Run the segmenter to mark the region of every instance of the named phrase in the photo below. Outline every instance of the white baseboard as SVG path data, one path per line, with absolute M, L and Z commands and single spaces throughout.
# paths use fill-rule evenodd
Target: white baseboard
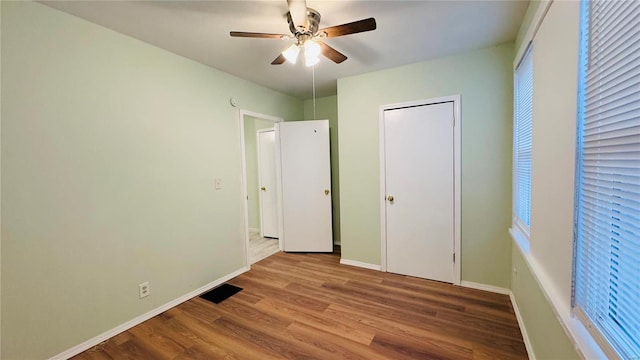
M 251 233 L 260 233 L 260 229 L 258 228 L 248 228 L 250 234 Z
M 522 317 L 518 306 L 512 291 L 510 290 L 509 295 L 517 320 L 525 345 L 527 352 L 529 360 L 534 360 L 536 359 L 531 342 L 529 337 Z
M 501 294 L 508 295 L 514 310 L 517 320 L 529 358 L 530 360 L 534 360 L 536 359 L 531 342 L 526 329 L 523 319 L 521 315 L 513 293 L 510 289 L 484 284 L 467 281 L 461 281 L 461 286 L 465 287 L 497 293 Z
M 461 282 L 460 286 L 470 288 L 487 291 L 500 294 L 509 295 L 512 291 L 509 289 L 496 286 L 478 283 L 467 281 L 461 281 Z
M 382 266 L 378 265 L 372 264 L 341 258 L 340 263 L 340 264 L 347 265 L 364 268 L 374 270 L 380 271 Z
M 159 307 L 139 316 L 120 325 L 97 336 L 71 348 L 50 358 L 49 360 L 68 359 L 99 344 L 104 341 L 129 329 L 135 326 L 196 296 L 218 286 L 227 281 L 249 270 L 249 267 L 243 267 L 243 268 L 222 277 L 191 292 L 169 302 Z

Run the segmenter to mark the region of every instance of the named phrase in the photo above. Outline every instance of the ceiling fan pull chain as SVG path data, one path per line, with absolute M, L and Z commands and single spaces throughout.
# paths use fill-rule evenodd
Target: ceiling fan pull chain
M 313 88 L 312 92 L 313 96 L 313 108 L 314 120 L 317 120 L 316 115 L 316 105 L 315 86 L 315 65 L 313 65 L 312 68 L 312 84 Z

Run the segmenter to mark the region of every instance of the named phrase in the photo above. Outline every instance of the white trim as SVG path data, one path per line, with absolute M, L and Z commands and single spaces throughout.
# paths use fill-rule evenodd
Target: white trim
M 480 290 L 506 295 L 509 295 L 511 291 L 510 289 L 505 288 L 492 285 L 485 284 L 468 281 L 461 281 L 460 286 L 464 287 L 469 288 Z
M 276 185 L 278 193 L 277 201 L 278 221 L 279 245 L 279 250 L 284 252 L 284 245 L 286 240 L 284 233 L 284 223 L 283 200 L 282 193 L 283 195 L 282 174 L 281 149 L 280 131 L 279 122 L 274 125 L 275 130 L 276 156 Z
M 130 320 L 118 326 L 84 342 L 69 349 L 50 358 L 50 360 L 67 359 L 79 354 L 99 344 L 104 341 L 125 331 L 168 310 L 205 292 L 241 274 L 250 270 L 248 266 L 237 270 L 201 287 L 148 312 Z
M 260 233 L 260 229 L 256 228 L 248 228 L 249 232 Z
M 525 53 L 530 43 L 534 40 L 539 28 L 541 25 L 553 1 L 554 0 L 541 0 L 541 2 L 537 9 L 535 13 L 524 37 L 520 47 L 517 49 L 513 64 L 513 68 L 516 69 Z M 532 4 L 533 2 L 529 3 Z
M 446 102 L 453 102 L 454 110 L 454 246 L 453 250 L 455 254 L 454 273 L 454 285 L 460 285 L 461 281 L 461 169 L 461 96 L 459 94 L 448 96 L 379 106 L 379 143 L 380 181 L 380 215 L 381 237 L 381 261 L 380 270 L 386 272 L 387 270 L 386 223 L 386 192 L 385 173 L 386 169 L 385 165 L 384 116 L 384 111 L 398 108 L 427 105 Z
M 520 231 L 521 229 L 514 227 L 508 229 L 508 231 L 512 238 L 517 244 L 522 251 L 520 252 L 525 253 L 529 253 L 530 249 L 530 243 L 528 237 Z
M 282 250 L 278 249 L 274 249 L 273 251 L 255 260 L 253 263 L 256 263 L 273 255 L 280 252 Z
M 386 225 L 386 176 L 385 178 L 386 170 L 386 164 L 384 160 L 385 156 L 384 140 L 385 138 L 383 128 L 384 130 L 384 107 L 380 105 L 379 112 L 379 161 L 380 167 L 379 180 L 380 218 L 381 240 L 381 252 L 380 261 L 381 259 L 380 271 L 387 272 L 387 262 Z
M 251 263 L 249 248 L 249 227 L 248 204 L 247 177 L 246 166 L 245 141 L 244 117 L 248 116 L 274 122 L 274 129 L 279 121 L 283 123 L 284 119 L 277 117 L 263 114 L 243 109 L 238 109 L 238 120 L 240 139 L 241 163 L 241 189 L 243 209 L 244 246 L 244 252 L 245 266 L 249 268 Z M 282 250 L 282 229 L 279 227 L 279 249 Z M 280 218 L 282 215 L 279 210 L 278 215 Z M 277 130 L 276 132 L 276 142 L 277 140 Z M 279 175 L 277 174 L 277 180 L 279 179 Z M 278 201 L 278 206 L 280 206 L 280 201 Z
M 525 324 L 521 314 L 514 295 L 512 291 L 509 291 L 509 295 L 511 302 L 513 308 L 516 316 L 519 327 L 520 328 L 524 343 L 527 351 L 528 357 L 531 360 L 536 360 L 536 357 L 530 339 L 526 330 Z
M 525 324 L 516 301 L 513 293 L 511 289 L 484 284 L 467 281 L 462 281 L 460 286 L 464 287 L 487 291 L 504 295 L 508 295 L 515 313 L 525 346 L 527 351 L 528 357 L 530 360 L 534 360 L 536 359 L 530 339 L 528 334 L 526 330 Z
M 342 258 L 340 260 L 340 264 L 358 267 L 363 268 L 380 271 L 381 269 L 380 265 L 371 264 Z
M 579 356 L 584 359 L 607 359 L 606 355 L 582 323 L 574 316 L 569 304 L 565 302 L 553 285 L 551 277 L 544 272 L 543 268 L 536 260 L 529 250 L 521 247 L 517 237 L 517 233 L 510 231 L 513 241 L 524 259 L 528 269 L 538 285 L 550 306 L 556 318 L 572 343 Z

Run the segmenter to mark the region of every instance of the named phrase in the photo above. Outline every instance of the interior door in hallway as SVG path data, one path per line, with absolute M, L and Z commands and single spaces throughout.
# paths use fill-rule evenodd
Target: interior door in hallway
M 258 173 L 260 192 L 259 190 L 261 237 L 278 238 L 277 199 L 276 173 L 275 134 L 275 129 L 266 129 L 264 130 L 258 130 L 257 134 L 258 162 Z
M 387 271 L 402 274 L 451 283 L 454 282 L 454 152 L 454 108 L 453 101 L 435 104 L 385 110 L 383 115 L 384 137 L 383 136 L 386 230 L 386 257 Z
M 309 121 L 284 122 L 276 124 L 277 138 L 279 145 L 279 155 L 282 186 L 282 231 L 284 251 L 295 252 L 333 252 L 332 225 L 330 156 L 329 141 L 329 125 L 328 120 Z

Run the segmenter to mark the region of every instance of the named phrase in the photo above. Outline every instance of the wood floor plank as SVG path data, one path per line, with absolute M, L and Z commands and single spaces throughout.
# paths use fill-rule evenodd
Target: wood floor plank
M 252 291 L 264 297 L 267 297 L 283 299 L 290 303 L 320 311 L 324 310 L 329 304 L 304 295 L 294 293 L 284 289 L 277 288 L 248 277 L 239 277 L 229 282 L 232 284 L 243 287 L 251 287 Z
M 427 347 L 423 342 L 402 336 L 386 333 L 381 333 L 376 335 L 372 342 L 372 348 L 381 350 L 391 358 L 396 359 L 456 359 L 465 360 L 473 358 L 473 350 L 465 348 L 453 346 L 450 343 L 433 341 Z
M 275 264 L 269 265 L 275 269 L 279 269 L 288 273 L 306 277 L 310 279 L 318 279 L 316 271 L 304 268 L 304 262 L 298 262 L 294 265 L 284 264 Z M 322 280 L 326 281 L 330 281 L 338 283 L 345 283 L 351 279 L 346 275 L 336 275 L 327 273 L 323 273 Z
M 201 299 L 198 300 L 201 301 L 201 306 L 207 306 L 212 308 L 212 310 L 220 313 L 221 317 L 224 316 L 228 318 L 236 318 L 240 321 L 253 322 L 257 327 L 258 325 L 271 328 L 286 328 L 293 321 L 281 314 L 274 312 L 266 312 L 253 305 L 247 304 L 232 298 L 219 304 L 214 304 Z
M 496 293 L 470 288 L 459 288 L 454 292 L 451 291 L 450 284 L 430 280 L 426 280 L 407 276 L 402 277 L 394 276 L 396 277 L 383 279 L 382 284 L 418 292 L 427 291 L 435 295 L 438 294 L 447 296 L 453 299 L 459 298 L 463 301 L 488 301 L 492 303 L 507 305 L 511 303 L 509 297 Z
M 208 349 L 218 354 L 215 358 L 243 359 L 260 358 L 265 360 L 280 359 L 278 355 L 247 342 L 222 328 L 213 321 L 209 322 L 204 322 L 187 312 L 183 312 L 179 318 L 175 319 L 189 329 L 203 342 L 208 345 Z
M 76 360 L 145 359 L 352 359 L 356 360 L 409 359 L 526 359 L 527 355 L 518 324 L 508 296 L 418 278 L 341 265 L 339 249 L 334 254 L 277 253 L 253 265 L 251 270 L 227 282 L 244 289 L 218 305 L 197 297 L 183 303 L 76 356 Z
M 347 308 L 333 304 L 325 311 L 329 314 L 340 321 L 361 323 L 367 327 L 373 329 L 376 335 L 388 333 L 394 335 L 412 339 L 416 341 L 425 343 L 425 346 L 430 343 L 436 341 L 440 343 L 445 343 L 454 346 L 468 349 L 472 349 L 472 343 L 463 337 L 457 336 L 457 334 L 447 334 L 439 332 L 435 326 L 429 326 L 429 322 L 422 323 L 417 326 L 408 325 L 398 322 L 394 319 L 376 316 L 351 308 Z
M 198 358 L 202 357 L 207 358 L 234 358 L 229 352 L 222 348 L 215 345 L 208 341 L 208 336 L 198 336 L 198 329 L 202 330 L 205 325 L 198 326 L 185 319 L 188 315 L 185 313 L 181 314 L 174 310 L 171 317 L 160 317 L 163 321 L 159 328 L 163 329 L 167 336 L 170 336 L 178 341 L 186 347 L 181 354 L 177 355 L 176 358 Z M 204 332 L 199 333 L 208 335 L 208 329 Z
M 303 322 L 307 325 L 312 327 L 344 338 L 365 345 L 369 345 L 375 334 L 374 332 L 359 326 L 354 326 L 339 321 L 328 316 L 308 311 L 295 305 L 291 306 L 276 299 L 266 299 L 256 305 L 266 309 L 272 309 L 281 313 L 286 313 L 298 322 Z
M 326 281 L 322 279 L 312 278 L 306 276 L 302 276 L 291 272 L 286 270 L 276 268 L 258 263 L 253 265 L 252 264 L 252 269 L 260 270 L 280 277 L 289 281 L 289 284 L 294 283 L 300 283 L 309 285 L 314 286 L 318 286 L 322 285 Z
M 370 287 L 354 286 L 353 283 L 346 285 L 331 283 L 327 283 L 322 286 L 326 288 L 351 294 L 358 297 L 365 298 L 384 304 L 395 307 L 399 307 L 419 311 L 426 308 L 442 308 L 463 311 L 465 307 L 462 305 L 449 303 L 439 299 L 420 299 L 416 293 L 414 296 L 403 296 L 390 292 L 381 291 Z
M 315 288 L 299 284 L 294 284 L 287 285 L 286 289 L 295 293 L 303 294 L 307 294 L 317 299 L 333 304 L 339 304 L 365 310 L 372 314 L 380 315 L 391 312 L 395 309 L 395 307 L 375 301 L 375 299 L 371 299 L 341 291 L 330 290 L 325 287 L 319 287 Z M 431 311 L 430 313 L 433 317 L 438 313 L 435 311 Z
M 186 345 L 180 344 L 181 337 L 171 331 L 165 327 L 159 326 L 161 322 L 157 317 L 155 317 L 131 329 L 130 333 L 134 335 L 137 340 L 146 347 L 152 348 L 156 351 L 158 351 L 168 358 L 172 358 L 183 352 L 189 346 L 187 340 Z
M 276 332 L 270 332 L 265 329 L 259 329 L 246 324 L 241 323 L 237 321 L 223 317 L 215 321 L 216 322 L 240 338 L 257 346 L 263 349 L 269 350 L 287 359 L 317 358 L 320 359 L 322 354 L 320 351 L 300 342 L 294 342 L 291 338 L 287 339 Z
M 372 350 L 370 346 L 363 344 L 359 342 L 350 340 L 343 336 L 330 332 L 325 331 L 301 322 L 296 321 L 288 327 L 288 330 L 293 337 L 299 340 L 313 345 L 327 352 L 327 358 L 334 359 L 351 359 L 374 360 L 381 360 L 386 359 L 386 357 Z

